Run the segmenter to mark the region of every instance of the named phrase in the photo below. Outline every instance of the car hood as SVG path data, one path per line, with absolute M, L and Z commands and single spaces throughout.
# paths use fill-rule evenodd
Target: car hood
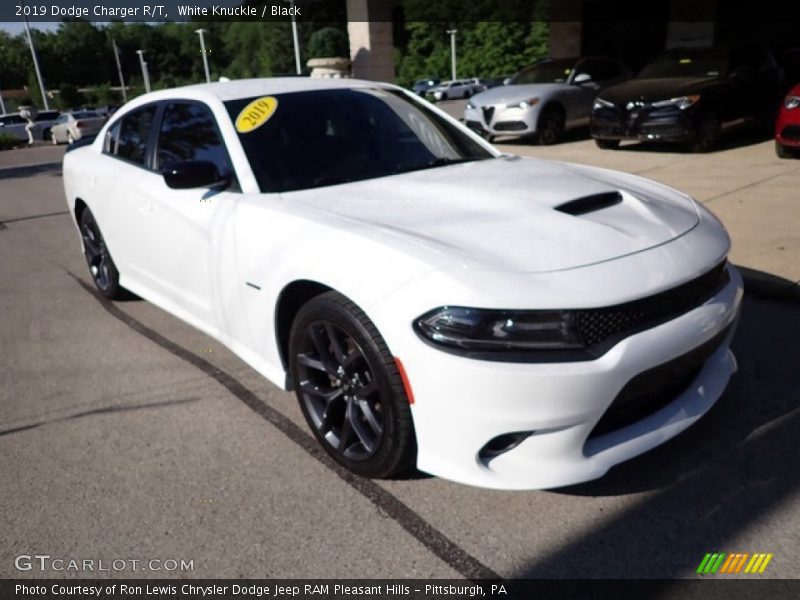
M 549 272 L 595 264 L 664 244 L 694 228 L 700 218 L 692 199 L 669 188 L 641 178 L 605 170 L 517 157 L 502 157 L 423 170 L 389 177 L 281 194 L 290 205 L 300 204 L 321 214 L 322 220 L 359 233 L 377 236 L 386 243 L 410 242 L 408 249 L 439 268 L 465 267 L 518 272 Z M 558 208 L 576 199 L 591 198 L 619 191 L 619 203 L 580 214 L 570 214 Z
M 475 95 L 470 101 L 474 106 L 479 106 L 514 103 L 550 93 L 559 89 L 566 87 L 566 84 L 554 83 L 548 84 L 536 84 L 514 85 L 499 86 L 480 93 Z
M 686 95 L 699 94 L 724 85 L 724 80 L 717 78 L 704 78 L 667 78 L 645 79 L 632 79 L 611 87 L 600 93 L 600 98 L 619 104 L 623 104 L 629 101 L 643 101 L 647 102 L 668 99 Z

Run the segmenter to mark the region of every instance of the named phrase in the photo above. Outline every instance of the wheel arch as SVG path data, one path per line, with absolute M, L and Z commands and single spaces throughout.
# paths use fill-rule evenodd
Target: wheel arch
M 287 375 L 287 389 L 291 390 L 293 386 L 289 373 L 289 341 L 292 324 L 299 310 L 313 298 L 330 291 L 334 291 L 334 288 L 314 280 L 300 279 L 288 283 L 280 292 L 277 297 L 274 314 L 274 327 L 279 354 L 282 366 Z
M 560 99 L 556 98 L 550 98 L 544 102 L 543 106 L 539 112 L 537 119 L 541 119 L 541 117 L 546 111 L 554 109 L 560 112 L 561 115 L 566 119 L 567 113 L 566 108 L 564 104 Z
M 87 205 L 80 197 L 76 197 L 74 204 L 74 215 L 76 223 L 79 225 L 83 213 L 86 209 Z

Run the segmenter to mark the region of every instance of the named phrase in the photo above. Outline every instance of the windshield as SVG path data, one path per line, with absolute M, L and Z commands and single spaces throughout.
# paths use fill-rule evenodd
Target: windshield
M 671 52 L 663 55 L 647 66 L 637 76 L 641 79 L 691 77 L 695 78 L 710 77 L 717 77 L 724 74 L 728 70 L 729 60 L 727 53 L 714 49 L 702 51 L 695 50 L 691 51 Z
M 247 128 L 237 127 L 239 137 L 262 192 L 282 192 L 368 179 L 460 162 L 492 158 L 492 154 L 460 130 L 429 110 L 407 99 L 403 93 L 392 90 L 366 89 L 339 89 L 281 94 L 264 99 L 274 108 L 262 122 L 244 133 Z M 248 106 L 260 98 L 247 98 L 224 103 L 232 119 L 235 123 Z
M 570 75 L 574 66 L 576 61 L 572 59 L 557 60 L 541 62 L 526 68 L 521 71 L 509 82 L 513 85 L 518 85 L 542 83 L 565 83 Z

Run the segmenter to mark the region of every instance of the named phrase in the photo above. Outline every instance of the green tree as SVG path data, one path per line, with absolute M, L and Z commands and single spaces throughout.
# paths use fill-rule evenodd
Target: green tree
M 65 84 L 60 87 L 58 101 L 59 108 L 64 109 L 76 109 L 80 108 L 86 104 L 86 97 L 74 86 L 69 84 Z
M 349 57 L 349 47 L 347 35 L 341 30 L 335 27 L 330 26 L 324 27 L 316 31 L 310 36 L 308 46 L 308 55 L 312 58 Z

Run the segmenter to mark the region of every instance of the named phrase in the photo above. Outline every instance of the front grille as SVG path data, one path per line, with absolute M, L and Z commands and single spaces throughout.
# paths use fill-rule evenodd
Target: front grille
M 494 113 L 495 108 L 492 106 L 486 106 L 482 108 L 484 120 L 487 125 L 491 125 L 491 120 Z
M 782 129 L 781 136 L 790 140 L 800 141 L 800 125 L 788 125 Z
M 526 123 L 521 121 L 505 121 L 503 122 L 499 122 L 494 125 L 494 129 L 497 131 L 521 131 L 527 129 Z
M 704 364 L 722 344 L 729 332 L 730 326 L 706 343 L 683 355 L 668 362 L 643 372 L 636 376 L 627 383 L 616 397 L 589 435 L 589 439 L 626 427 L 659 411 L 688 389 L 699 374 Z
M 603 345 L 607 348 L 623 338 L 666 322 L 695 308 L 710 298 L 730 280 L 725 260 L 711 270 L 697 278 L 677 287 L 646 298 L 610 307 L 576 310 L 578 327 L 583 343 L 594 351 L 603 351 Z

